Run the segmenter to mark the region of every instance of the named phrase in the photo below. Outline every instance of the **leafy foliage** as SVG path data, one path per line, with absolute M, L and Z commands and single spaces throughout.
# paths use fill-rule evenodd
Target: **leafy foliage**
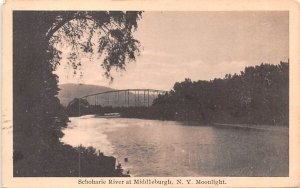
M 189 79 L 179 83 L 175 83 L 173 90 L 165 95 L 161 96 L 155 100 L 152 109 L 153 116 L 163 117 L 169 119 L 189 120 L 207 122 L 214 122 L 218 121 L 223 123 L 227 122 L 232 123 L 248 123 L 259 124 L 282 125 L 288 125 L 289 103 L 289 64 L 282 62 L 278 65 L 263 64 L 253 67 L 247 67 L 239 74 L 231 75 L 227 74 L 224 79 L 216 79 L 209 81 L 192 81 Z
M 96 53 L 103 57 L 103 62 L 100 63 L 105 71 L 105 76 L 112 80 L 111 71 L 112 67 L 118 70 L 125 70 L 126 64 L 128 62 L 135 61 L 138 54 L 139 56 L 139 41 L 133 38 L 132 31 L 137 30 L 137 21 L 141 16 L 141 12 L 134 12 L 130 11 L 124 12 L 119 11 L 101 12 L 92 12 L 86 11 L 84 12 L 64 12 L 60 15 L 56 17 L 55 21 L 47 33 L 47 36 L 50 40 L 50 47 L 53 54 L 55 54 L 51 62 L 54 67 L 58 65 L 61 58 L 61 52 L 58 50 L 57 45 L 71 46 L 71 51 L 68 55 L 68 62 L 76 72 L 81 66 L 81 59 L 82 53 L 89 54 L 90 57 Z
M 68 115 L 73 116 L 80 116 L 88 113 L 88 112 L 90 105 L 86 99 L 76 98 L 69 102 L 69 103 L 67 107 L 67 109 Z

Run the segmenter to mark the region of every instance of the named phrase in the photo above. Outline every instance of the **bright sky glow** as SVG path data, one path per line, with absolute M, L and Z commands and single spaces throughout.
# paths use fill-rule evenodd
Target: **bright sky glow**
M 140 41 L 143 49 L 136 62 L 128 65 L 126 72 L 113 72 L 114 82 L 110 84 L 108 80 L 103 76 L 103 71 L 100 65 L 101 60 L 93 58 L 92 62 L 87 58 L 83 58 L 82 63 L 82 77 L 74 76 L 71 68 L 66 66 L 66 59 L 62 59 L 61 64 L 56 73 L 59 77 L 59 83 L 80 83 L 98 85 L 111 87 L 116 89 L 135 88 L 148 88 L 168 90 L 172 88 L 175 82 L 183 81 L 186 77 L 195 80 L 208 80 L 216 78 L 222 78 L 228 73 L 238 73 L 248 66 L 257 65 L 263 63 L 277 64 L 281 61 L 287 61 L 289 51 L 288 44 L 289 29 L 288 18 L 288 12 L 264 12 L 144 12 L 143 17 L 139 22 L 139 27 L 135 34 L 136 38 Z

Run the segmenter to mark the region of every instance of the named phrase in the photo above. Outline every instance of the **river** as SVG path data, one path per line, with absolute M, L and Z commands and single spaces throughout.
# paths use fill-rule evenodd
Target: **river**
M 128 170 L 132 176 L 157 177 L 168 176 L 172 177 L 183 176 L 250 176 L 288 176 L 288 134 L 284 131 L 280 131 L 249 129 L 238 128 L 239 129 L 198 125 L 192 125 L 187 123 L 172 121 L 149 120 L 120 118 L 98 118 L 92 115 L 78 117 L 72 117 L 67 129 L 64 129 L 65 136 L 62 138 L 62 142 L 75 146 L 82 144 L 84 146 L 92 146 L 100 150 L 106 155 L 110 155 L 116 157 L 123 167 L 126 173 Z

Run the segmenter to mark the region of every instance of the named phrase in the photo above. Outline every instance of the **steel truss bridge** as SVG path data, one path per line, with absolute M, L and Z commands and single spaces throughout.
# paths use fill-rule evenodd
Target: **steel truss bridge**
M 88 101 L 90 105 L 101 106 L 106 107 L 104 106 L 119 107 L 136 107 L 143 106 L 147 107 L 151 106 L 155 98 L 156 99 L 159 95 L 163 95 L 168 92 L 167 91 L 152 89 L 126 89 L 122 90 L 114 90 L 91 94 L 81 97 L 81 99 L 84 99 Z

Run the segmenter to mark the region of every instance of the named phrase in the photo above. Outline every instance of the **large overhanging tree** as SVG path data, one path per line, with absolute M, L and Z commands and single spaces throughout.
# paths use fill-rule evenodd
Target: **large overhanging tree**
M 13 70 L 14 76 L 13 80 L 14 108 L 14 147 L 15 157 L 14 170 L 15 174 L 24 174 L 24 172 L 18 172 L 18 165 L 22 166 L 29 161 L 35 161 L 35 168 L 33 173 L 43 169 L 45 154 L 48 158 L 50 152 L 54 147 L 59 145 L 59 138 L 62 137 L 61 128 L 66 126 L 66 119 L 63 114 L 61 106 L 56 96 L 59 90 L 57 84 L 58 77 L 52 73 L 59 64 L 63 53 L 63 48 L 56 47 L 66 45 L 72 47 L 68 51 L 68 63 L 75 71 L 79 69 L 81 65 L 80 57 L 84 54 L 91 56 L 98 53 L 102 56 L 101 61 L 97 62 L 105 71 L 105 77 L 112 79 L 111 72 L 112 68 L 124 70 L 128 62 L 134 61 L 139 52 L 139 43 L 133 36 L 133 32 L 137 27 L 137 22 L 141 16 L 141 12 L 125 11 L 127 12 L 105 11 L 14 11 L 13 16 Z
M 83 52 L 91 55 L 98 53 L 103 56 L 100 63 L 105 71 L 105 76 L 112 79 L 110 72 L 111 68 L 113 68 L 124 70 L 127 62 L 134 61 L 139 51 L 139 42 L 133 37 L 132 33 L 137 27 L 137 22 L 141 15 L 141 12 L 118 12 L 115 11 L 111 12 L 66 12 L 60 13 L 60 15 L 55 17 L 55 21 L 46 33 L 45 38 L 50 44 L 50 54 L 53 54 L 51 63 L 55 68 L 61 58 L 59 56 L 60 52 L 55 49 L 55 44 L 62 43 L 68 43 L 71 47 L 71 52 L 68 57 L 70 65 L 76 70 L 79 65 L 80 68 L 80 53 Z

